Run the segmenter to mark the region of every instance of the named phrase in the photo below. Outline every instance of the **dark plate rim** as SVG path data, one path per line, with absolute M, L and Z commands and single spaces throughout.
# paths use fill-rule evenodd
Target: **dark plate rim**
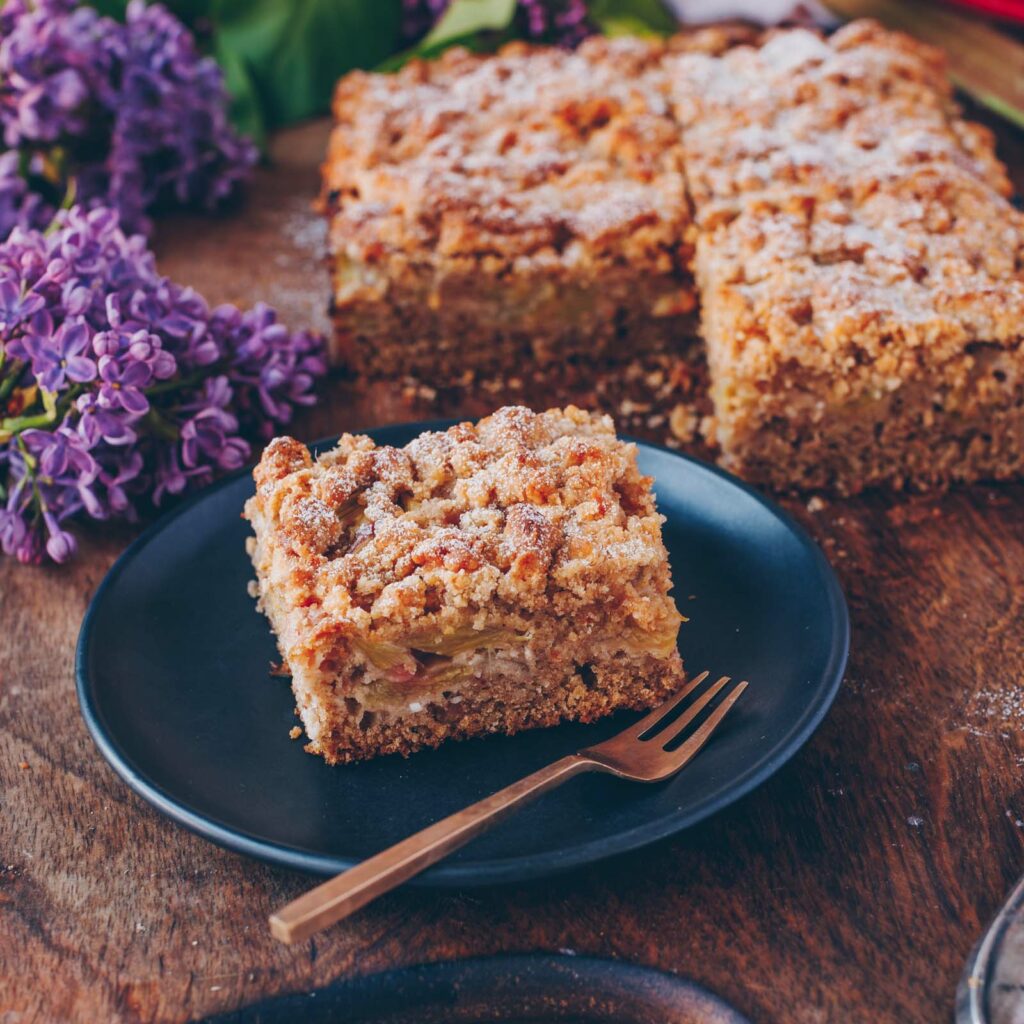
M 327 1011 L 334 1020 L 377 1021 L 392 1020 L 396 1011 L 404 1022 L 409 1004 L 424 1001 L 431 1011 L 446 1003 L 453 993 L 474 998 L 481 987 L 493 991 L 515 985 L 516 991 L 532 995 L 541 987 L 558 1001 L 559 1009 L 577 1013 L 589 1011 L 591 997 L 618 997 L 616 1009 L 630 1014 L 630 1020 L 653 1019 L 692 1020 L 694 1011 L 721 1024 L 750 1024 L 749 1019 L 713 991 L 688 977 L 661 968 L 596 955 L 542 952 L 504 953 L 413 964 L 330 981 L 309 992 L 273 994 L 232 1010 L 204 1018 L 197 1024 L 241 1024 L 246 1021 L 303 1019 L 308 1010 Z
M 541 853 L 463 863 L 439 863 L 417 876 L 409 884 L 431 887 L 463 887 L 509 883 L 540 878 L 630 852 L 677 834 L 726 808 L 762 784 L 792 758 L 813 735 L 834 702 L 844 674 L 850 647 L 850 622 L 847 604 L 835 572 L 814 540 L 800 524 L 772 500 L 722 468 L 662 445 L 622 435 L 623 439 L 685 461 L 698 471 L 716 476 L 750 496 L 789 531 L 810 555 L 826 594 L 834 631 L 827 665 L 799 726 L 759 770 L 742 775 L 729 790 L 684 812 L 664 816 L 615 835 Z M 157 810 L 194 833 L 218 845 L 262 861 L 315 874 L 332 875 L 356 865 L 357 859 L 314 853 L 250 835 L 193 811 L 135 768 L 106 729 L 93 699 L 87 670 L 93 619 L 110 586 L 155 536 L 198 503 L 253 471 L 251 463 L 195 493 L 152 523 L 115 561 L 89 602 L 79 634 L 75 657 L 76 690 L 85 725 L 105 760 L 130 788 Z M 466 419 L 440 419 L 387 425 L 361 430 L 379 443 L 393 432 L 443 430 Z M 336 438 L 327 438 L 309 445 L 314 451 L 333 444 Z

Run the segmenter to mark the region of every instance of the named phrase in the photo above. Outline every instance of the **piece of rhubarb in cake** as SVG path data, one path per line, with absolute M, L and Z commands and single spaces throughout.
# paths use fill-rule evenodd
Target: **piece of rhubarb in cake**
M 368 437 L 344 435 L 334 449 L 314 460 L 305 446 L 287 437 L 272 441 L 255 471 L 256 492 L 245 508 L 255 534 L 249 545 L 258 581 L 259 603 L 276 635 L 311 750 L 333 763 L 435 746 L 444 740 L 551 725 L 567 719 L 591 721 L 618 709 L 653 707 L 679 688 L 683 670 L 676 643 L 681 618 L 670 596 L 670 568 L 650 480 L 637 467 L 635 446 L 617 439 L 611 420 L 573 407 L 540 413 L 509 406 L 480 422 L 424 434 L 402 448 L 378 446 Z

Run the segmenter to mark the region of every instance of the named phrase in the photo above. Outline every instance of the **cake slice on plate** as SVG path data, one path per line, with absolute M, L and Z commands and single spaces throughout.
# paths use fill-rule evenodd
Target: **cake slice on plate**
M 272 441 L 255 470 L 256 493 L 245 508 L 256 535 L 248 544 L 257 574 L 259 605 L 272 623 L 312 752 L 334 763 L 439 745 L 447 739 L 551 725 L 566 719 L 590 721 L 620 708 L 652 707 L 679 688 L 684 674 L 675 642 L 681 618 L 670 596 L 670 569 L 650 480 L 638 471 L 635 446 L 616 438 L 611 420 L 573 407 L 540 413 L 508 406 L 476 424 L 462 423 L 444 432 L 425 433 L 402 448 L 378 446 L 369 437 L 344 435 L 335 448 L 314 460 L 305 446 L 288 437 Z

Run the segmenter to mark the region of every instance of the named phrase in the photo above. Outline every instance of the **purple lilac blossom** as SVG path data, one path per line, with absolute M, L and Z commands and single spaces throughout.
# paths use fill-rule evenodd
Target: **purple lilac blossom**
M 448 0 L 402 0 L 402 12 L 401 31 L 403 40 L 408 43 L 414 42 L 425 36 L 448 7 Z
M 571 48 L 576 46 L 593 31 L 587 20 L 588 14 L 585 0 L 518 0 L 516 19 L 525 38 L 540 42 L 553 43 Z
M 5 239 L 16 225 L 25 228 L 43 228 L 53 216 L 53 208 L 43 197 L 29 189 L 27 182 L 20 169 L 21 157 L 17 151 L 0 152 L 0 240 Z
M 228 99 L 219 67 L 211 58 L 202 56 L 186 27 L 163 7 L 131 0 L 123 25 L 71 0 L 5 0 L 0 9 L 0 145 L 9 151 L 0 155 L 0 240 L 16 225 L 34 227 L 47 223 L 71 187 L 79 203 L 113 207 L 127 231 L 148 231 L 147 211 L 168 204 L 214 207 L 230 195 L 256 162 L 257 148 L 234 131 L 227 119 Z
M 57 213 L 54 229 L 48 233 L 16 227 L 0 248 L 0 549 L 24 562 L 65 561 L 75 554 L 76 543 L 66 524 L 74 517 L 135 519 L 147 509 L 245 463 L 251 455 L 250 439 L 267 437 L 290 419 L 295 407 L 313 403 L 315 381 L 327 371 L 322 340 L 306 332 L 291 333 L 278 323 L 274 311 L 261 304 L 246 313 L 230 305 L 210 309 L 200 295 L 159 275 L 143 236 L 126 236 L 113 209 L 76 207 Z

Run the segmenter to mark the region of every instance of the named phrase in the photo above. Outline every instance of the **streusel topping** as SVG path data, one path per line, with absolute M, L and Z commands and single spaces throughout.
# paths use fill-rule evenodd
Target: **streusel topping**
M 276 535 L 273 577 L 302 598 L 295 601 L 313 621 L 325 617 L 336 625 L 347 620 L 363 630 L 378 622 L 398 629 L 445 610 L 510 607 L 520 614 L 590 601 L 597 607 L 634 602 L 636 624 L 646 627 L 666 614 L 662 597 L 648 606 L 634 591 L 648 569 L 665 571 L 660 523 L 647 480 L 636 470 L 635 448 L 616 439 L 611 419 L 570 407 L 538 414 L 521 407 L 506 407 L 476 424 L 462 423 L 444 432 L 426 433 L 401 449 L 375 446 L 368 437 L 344 435 L 334 449 L 313 460 L 305 446 L 287 437 L 271 442 L 254 474 L 258 490 L 246 513 Z
M 324 170 L 325 194 L 335 212 L 331 228 L 332 250 L 367 264 L 391 262 L 404 253 L 421 262 L 487 257 L 506 265 L 525 260 L 572 263 L 607 256 L 617 259 L 659 259 L 657 249 L 676 250 L 684 244 L 689 218 L 682 171 L 680 139 L 669 108 L 659 63 L 664 44 L 631 39 L 590 41 L 574 53 L 511 44 L 489 59 L 451 50 L 436 62 L 411 64 L 394 77 L 353 73 L 341 81 L 333 104 L 337 121 Z
M 786 193 L 801 185 L 822 198 L 838 193 L 857 195 L 870 185 L 915 164 L 930 163 L 973 174 L 1004 195 L 1011 189 L 1004 169 L 994 155 L 992 133 L 959 118 L 940 53 L 901 34 L 887 31 L 874 23 L 861 20 L 824 39 L 803 29 L 778 33 L 760 47 L 739 46 L 719 57 L 688 53 L 665 59 L 676 115 L 685 140 L 685 161 L 690 191 L 700 221 L 715 220 L 736 205 L 731 199 L 757 193 Z
M 949 387 L 966 385 L 972 368 L 963 358 L 973 344 L 1020 345 L 1024 315 L 1024 217 L 1004 198 L 1009 187 L 987 131 L 960 119 L 937 52 L 872 23 L 860 21 L 825 40 L 803 31 L 779 34 L 760 48 L 738 47 L 718 59 L 686 54 L 667 61 L 685 142 L 687 168 L 700 232 L 696 272 L 703 294 L 705 333 L 714 363 L 728 379 L 771 380 L 787 373 L 795 386 L 799 367 L 820 373 L 818 392 L 824 402 L 843 401 L 865 393 L 877 398 L 951 361 Z M 715 394 L 728 407 L 730 390 L 726 379 Z

